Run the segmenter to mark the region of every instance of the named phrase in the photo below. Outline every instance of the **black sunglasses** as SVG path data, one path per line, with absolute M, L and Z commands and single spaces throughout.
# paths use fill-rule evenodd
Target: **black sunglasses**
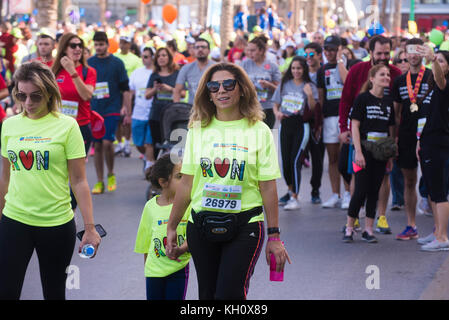
M 400 59 L 396 60 L 398 64 L 399 63 L 408 62 L 408 61 L 405 57 L 404 59 Z
M 81 42 L 79 43 L 69 43 L 69 47 L 73 49 L 76 49 L 76 47 L 83 48 L 83 44 Z
M 43 98 L 42 94 L 38 93 L 31 93 L 29 96 L 32 102 L 35 103 L 40 103 Z M 21 102 L 25 102 L 28 96 L 26 93 L 21 92 L 17 92 L 15 96 L 16 100 L 20 101 Z
M 220 88 L 220 85 L 223 85 L 223 89 L 227 91 L 232 91 L 234 90 L 237 83 L 237 80 L 233 79 L 227 79 L 220 83 L 221 82 L 215 81 L 209 81 L 206 85 L 209 91 L 209 92 L 214 93 L 218 92 Z

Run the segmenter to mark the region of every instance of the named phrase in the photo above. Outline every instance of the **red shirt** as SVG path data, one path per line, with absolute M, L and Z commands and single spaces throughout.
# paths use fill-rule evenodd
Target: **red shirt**
M 38 57 L 34 60 L 37 60 L 45 64 L 51 68 L 54 62 L 54 60 L 53 59 L 45 62 L 42 61 L 42 57 Z
M 7 87 L 6 83 L 1 75 L 0 76 L 0 90 L 2 90 L 6 88 L 7 88 Z M 4 121 L 3 120 L 6 116 L 6 114 L 3 108 L 0 105 L 0 122 Z
M 5 33 L 0 36 L 0 42 L 3 42 L 4 44 L 3 48 L 5 49 L 5 59 L 9 62 L 8 67 L 9 71 L 10 70 L 11 74 L 13 74 L 15 70 L 14 63 L 15 65 L 15 59 L 14 54 L 18 49 L 18 45 L 13 43 L 13 38 L 14 38 L 10 33 Z
M 360 62 L 356 64 L 350 69 L 345 82 L 342 93 L 339 106 L 339 125 L 341 133 L 349 131 L 348 124 L 349 113 L 353 105 L 355 99 L 359 93 L 361 89 L 364 84 L 368 79 L 369 70 L 372 68 L 371 61 L 365 62 Z M 390 72 L 390 95 L 392 89 L 395 78 L 401 75 L 401 71 L 395 66 L 390 64 L 389 66 Z
M 64 107 L 64 101 L 74 102 L 78 102 L 78 108 L 76 120 L 80 126 L 86 125 L 90 123 L 90 101 L 84 101 L 79 95 L 73 80 L 68 72 L 64 68 L 63 67 L 56 77 L 56 80 L 58 84 L 63 102 Z M 76 69 L 76 71 L 85 84 L 93 86 L 95 88 L 97 74 L 95 69 L 88 67 L 86 79 L 83 79 L 83 66 L 79 65 Z

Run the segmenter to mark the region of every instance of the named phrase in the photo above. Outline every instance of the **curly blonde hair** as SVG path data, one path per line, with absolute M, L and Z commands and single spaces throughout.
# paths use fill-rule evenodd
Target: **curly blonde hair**
M 194 123 L 199 121 L 202 127 L 207 127 L 216 113 L 216 106 L 211 100 L 210 94 L 207 88 L 207 84 L 215 73 L 219 71 L 227 71 L 234 75 L 235 79 L 240 89 L 241 95 L 239 103 L 239 108 L 240 112 L 249 122 L 252 125 L 264 119 L 265 115 L 257 97 L 257 93 L 254 85 L 244 70 L 240 67 L 232 63 L 218 63 L 208 68 L 203 75 L 199 83 L 197 91 L 195 96 L 189 123 L 189 127 L 193 127 Z

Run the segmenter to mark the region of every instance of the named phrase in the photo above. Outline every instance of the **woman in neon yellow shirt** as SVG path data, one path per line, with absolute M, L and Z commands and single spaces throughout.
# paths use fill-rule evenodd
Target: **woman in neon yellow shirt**
M 101 238 L 95 230 L 90 193 L 85 173 L 85 153 L 83 139 L 78 125 L 75 119 L 57 112 L 61 105 L 61 98 L 55 78 L 49 67 L 37 61 L 24 64 L 15 72 L 13 95 L 24 111 L 20 114 L 10 118 L 4 122 L 1 138 L 2 148 L 2 175 L 0 185 L 0 299 L 19 299 L 28 263 L 35 248 L 39 260 L 44 299 L 65 299 L 66 268 L 69 267 L 74 248 L 76 228 L 70 201 L 69 180 L 74 193 L 78 201 L 86 231 L 80 244 L 79 253 L 85 244 L 92 244 L 97 251 Z
M 276 180 L 280 175 L 276 150 L 270 128 L 262 121 L 264 115 L 253 84 L 243 69 L 233 64 L 222 63 L 214 65 L 207 70 L 201 79 L 195 99 L 187 137 L 181 172 L 183 174 L 181 183 L 177 191 L 167 228 L 167 252 L 169 257 L 177 245 L 176 228 L 190 203 L 192 207 L 191 217 L 187 227 L 187 239 L 197 273 L 200 299 L 246 299 L 250 279 L 262 248 L 265 233 L 262 206 L 265 207 L 269 237 L 266 247 L 266 258 L 268 264 L 272 253 L 275 257 L 278 271 L 283 270 L 288 255 L 279 237 L 278 210 Z

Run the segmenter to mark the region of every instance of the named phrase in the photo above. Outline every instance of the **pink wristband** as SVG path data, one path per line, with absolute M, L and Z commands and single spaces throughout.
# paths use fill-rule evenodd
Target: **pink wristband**
M 270 237 L 269 236 L 268 241 L 281 241 L 281 239 L 279 238 L 274 237 Z

